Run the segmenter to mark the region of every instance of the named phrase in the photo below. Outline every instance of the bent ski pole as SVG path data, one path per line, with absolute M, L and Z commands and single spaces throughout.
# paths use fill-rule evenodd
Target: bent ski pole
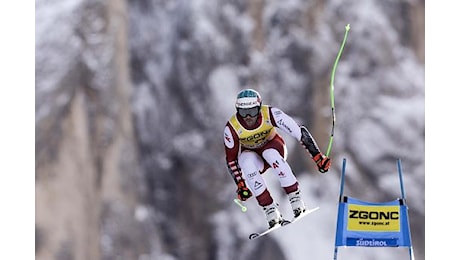
M 346 29 L 345 33 L 340 49 L 338 53 L 332 70 L 330 84 L 330 98 L 332 113 L 332 128 L 326 153 L 325 156 L 329 157 L 330 152 L 332 145 L 334 133 L 335 121 L 335 115 L 334 94 L 334 84 L 335 72 L 342 52 L 346 42 L 348 33 L 349 29 L 350 31 L 350 26 L 348 23 L 345 28 Z
M 246 212 L 247 211 L 247 207 L 244 206 L 240 200 L 235 198 L 234 201 L 238 206 L 240 206 L 242 212 Z

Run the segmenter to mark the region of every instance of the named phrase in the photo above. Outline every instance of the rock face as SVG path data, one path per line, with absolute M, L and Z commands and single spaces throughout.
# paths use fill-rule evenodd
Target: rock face
M 395 161 L 401 157 L 406 173 L 414 246 L 417 259 L 424 259 L 424 199 L 424 194 L 424 2 L 350 1 L 346 4 L 322 1 L 281 3 L 261 1 L 146 1 L 142 0 L 88 1 L 62 0 L 59 4 L 41 0 L 36 3 L 36 260 L 59 259 L 89 260 L 106 259 L 258 259 L 263 251 L 263 259 L 291 259 L 280 241 L 269 237 L 262 243 L 247 244 L 246 232 L 241 232 L 243 218 L 231 204 L 235 188 L 225 169 L 222 135 L 224 124 L 233 111 L 234 96 L 242 86 L 251 86 L 263 93 L 264 103 L 279 107 L 310 128 L 320 145 L 328 142 L 330 128 L 329 73 L 347 23 L 351 23 L 352 29 L 336 75 L 336 100 L 337 118 L 333 150 L 334 170 L 339 171 L 342 157 L 348 157 L 351 173 L 349 195 L 371 200 L 388 200 L 399 193 L 399 185 L 386 185 L 397 179 Z M 291 140 L 287 140 L 290 151 L 290 161 L 299 177 L 315 170 L 302 149 Z M 318 191 L 316 200 L 332 203 L 324 192 Z
M 46 88 L 46 75 L 41 74 L 37 75 L 36 170 L 36 259 L 103 259 L 105 247 L 119 246 L 118 237 L 133 237 L 140 236 L 132 233 L 136 228 L 133 212 L 139 200 L 140 174 L 131 105 L 132 86 L 129 76 L 129 57 L 125 1 L 114 1 L 108 7 L 100 3 L 86 4 L 79 7 L 79 25 L 73 28 L 78 34 L 79 39 L 70 39 L 76 35 L 63 35 L 70 37 L 63 40 L 74 41 L 72 46 L 62 46 L 65 42 L 43 36 L 44 40 L 39 42 L 37 48 L 41 46 L 45 49 L 51 45 L 55 45 L 55 51 L 64 53 L 81 52 L 69 61 L 57 61 L 59 66 L 52 68 L 62 73 L 61 78 L 54 78 L 57 84 Z M 124 259 L 135 259 L 141 251 L 136 249 L 120 250 Z M 41 56 L 37 60 L 38 70 L 47 69 L 47 65 L 40 67 Z M 136 246 L 141 248 L 144 240 L 138 237 Z M 91 67 L 91 62 L 96 62 L 98 67 Z M 98 34 L 101 38 L 93 39 L 94 34 Z M 110 233 L 117 233 L 117 236 L 109 237 Z M 44 110 L 48 110 L 47 114 L 40 114 Z M 106 17 L 98 17 L 103 13 Z

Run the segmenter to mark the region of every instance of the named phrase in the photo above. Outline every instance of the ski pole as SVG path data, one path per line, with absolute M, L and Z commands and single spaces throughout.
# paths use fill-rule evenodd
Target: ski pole
M 345 28 L 346 29 L 342 43 L 340 49 L 338 53 L 332 70 L 330 84 L 330 100 L 332 112 L 332 128 L 326 153 L 325 156 L 329 157 L 330 152 L 332 145 L 334 133 L 335 121 L 335 115 L 334 94 L 334 84 L 335 72 L 344 47 L 347 39 L 348 32 L 350 29 L 350 24 L 347 24 Z
M 240 200 L 235 198 L 234 201 L 238 206 L 240 206 L 242 212 L 246 212 L 247 211 L 247 207 L 244 206 Z

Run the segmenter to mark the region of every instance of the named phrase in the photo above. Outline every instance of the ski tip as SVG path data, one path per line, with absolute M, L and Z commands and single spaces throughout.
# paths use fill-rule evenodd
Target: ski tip
M 260 235 L 257 233 L 253 233 L 249 235 L 249 239 L 252 240 L 258 237 Z

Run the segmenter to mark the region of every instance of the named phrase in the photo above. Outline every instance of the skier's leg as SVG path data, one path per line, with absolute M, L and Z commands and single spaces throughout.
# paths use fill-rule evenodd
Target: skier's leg
M 264 180 L 260 173 L 264 168 L 264 162 L 262 158 L 256 153 L 251 151 L 246 150 L 241 153 L 238 160 L 240 166 L 247 184 L 252 193 L 255 195 L 259 205 L 263 208 L 270 228 L 276 224 L 282 222 L 282 217 L 279 211 L 276 203 L 268 190 Z
M 296 217 L 306 210 L 305 205 L 301 197 L 300 189 L 298 186 L 298 182 L 289 164 L 287 163 L 285 154 L 285 146 L 283 145 L 283 150 L 281 150 L 279 146 L 277 150 L 274 146 L 274 148 L 270 148 L 266 150 L 262 153 L 263 158 L 269 163 L 277 175 L 281 185 L 285 191 L 288 195 L 289 199 L 293 212 Z
M 247 184 L 252 193 L 257 197 L 261 195 L 267 188 L 263 178 L 259 173 L 260 170 L 263 169 L 263 165 L 264 163 L 261 157 L 254 152 L 246 150 L 241 153 L 238 159 L 239 166 L 240 166 Z
M 269 163 L 272 169 L 277 175 L 282 188 L 287 189 L 285 193 L 289 193 L 296 190 L 298 185 L 297 179 L 292 170 L 290 166 L 286 160 L 278 150 L 274 148 L 270 148 L 263 151 L 262 155 L 265 160 Z

